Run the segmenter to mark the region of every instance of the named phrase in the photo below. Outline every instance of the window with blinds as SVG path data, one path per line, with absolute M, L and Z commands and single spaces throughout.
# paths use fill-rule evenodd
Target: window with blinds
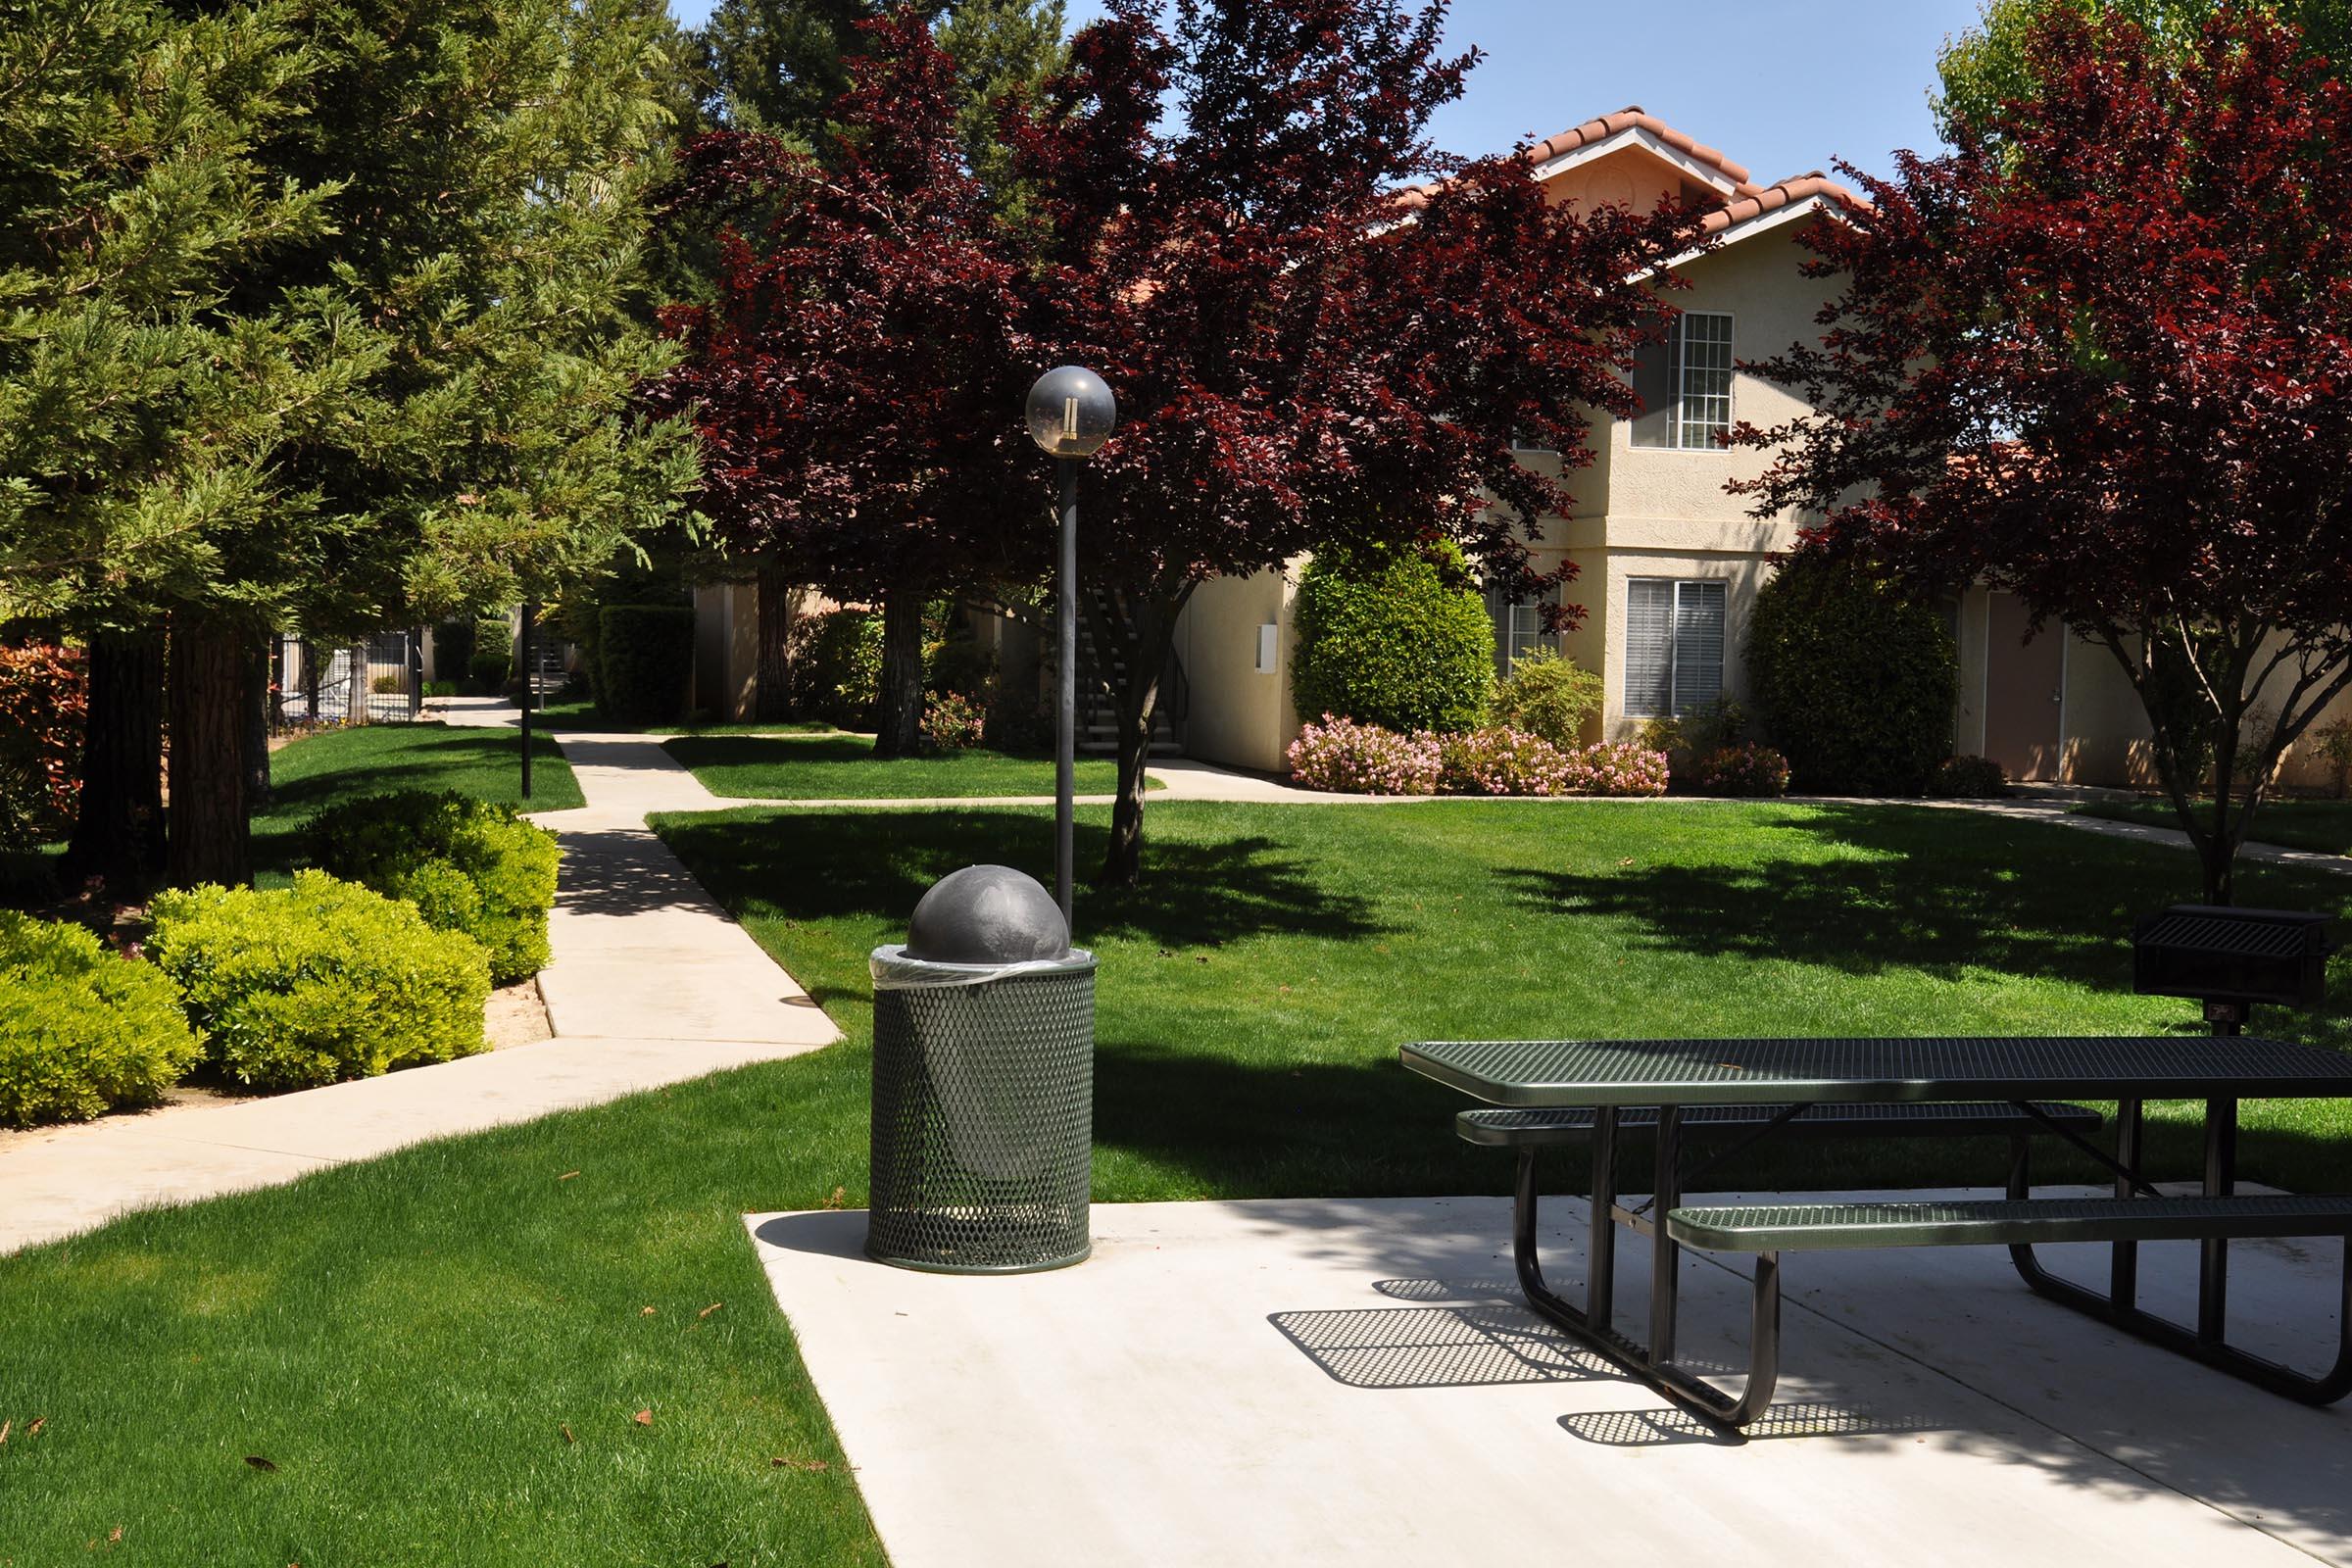
M 1643 408 L 1632 420 L 1632 445 L 1639 447 L 1714 449 L 1732 422 L 1733 352 L 1733 317 L 1726 313 L 1685 312 L 1674 320 L 1664 341 L 1637 350 L 1633 387 Z
M 1553 638 L 1543 630 L 1543 607 L 1558 601 L 1556 588 L 1543 598 L 1512 605 L 1499 588 L 1491 584 L 1485 592 L 1487 607 L 1494 631 L 1496 671 L 1498 678 L 1507 675 L 1518 661 L 1537 649 L 1554 647 Z
M 1628 581 L 1623 711 L 1630 716 L 1680 715 L 1721 698 L 1727 600 L 1723 581 L 1635 578 Z

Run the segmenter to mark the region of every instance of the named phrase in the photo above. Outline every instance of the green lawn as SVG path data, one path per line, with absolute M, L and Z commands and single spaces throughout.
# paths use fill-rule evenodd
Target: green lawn
M 293 742 L 271 755 L 272 803 L 270 810 L 252 818 L 255 863 L 265 882 L 293 868 L 301 827 L 314 812 L 357 796 L 398 789 L 447 790 L 537 810 L 575 808 L 586 804 L 575 777 L 553 741 L 540 734 L 533 737 L 533 795 L 526 804 L 520 794 L 520 741 L 516 731 L 422 723 L 367 725 L 324 732 Z
M 810 722 L 742 722 L 696 724 L 673 726 L 644 726 L 617 722 L 602 715 L 591 699 L 578 699 L 550 703 L 534 711 L 534 726 L 545 724 L 549 729 L 610 733 L 624 733 L 662 736 L 701 734 L 815 734 L 832 732 L 830 725 Z
M 0 1414 L 17 1432 L 0 1451 L 0 1559 L 76 1562 L 120 1525 L 119 1559 L 137 1562 L 838 1565 L 879 1562 L 879 1545 L 740 1224 L 746 1210 L 863 1203 L 870 1011 L 864 962 L 938 874 L 977 859 L 1048 867 L 1051 814 L 1026 809 L 827 812 L 781 809 L 662 818 L 663 835 L 822 1000 L 852 1038 L 828 1051 L 313 1176 L 294 1186 L 120 1221 L 93 1235 L 0 1260 Z M 1509 1161 L 1449 1136 L 1458 1098 L 1396 1067 L 1395 1045 L 1421 1035 L 1968 1032 L 2193 1028 L 2191 1004 L 2129 996 L 2125 933 L 2136 912 L 2194 892 L 2190 857 L 2032 823 L 1920 809 L 1691 802 L 1544 807 L 1458 802 L 1410 807 L 1239 808 L 1161 802 L 1152 810 L 1149 886 L 1127 901 L 1081 893 L 1080 936 L 1102 953 L 1098 1199 L 1500 1193 Z M 2352 1103 L 2248 1110 L 2249 1172 L 2306 1188 L 2344 1187 Z M 1923 1157 L 1998 1180 L 1999 1149 L 1838 1146 L 1824 1176 L 1844 1185 L 1924 1176 Z M 2352 883 L 2255 867 L 2247 901 L 2342 908 Z M 2185 1172 L 2195 1157 L 2184 1117 L 2169 1107 L 2155 1129 L 2159 1163 Z M 2344 1044 L 2344 1023 L 2270 1014 L 2263 1028 Z M 1716 1180 L 1764 1183 L 1788 1167 L 1756 1154 Z M 1106 812 L 1083 813 L 1081 854 L 1100 853 Z
M 2251 828 L 2250 841 L 2332 855 L 2352 855 L 2352 801 L 2292 798 L 2267 801 L 2259 808 Z M 2077 808 L 2077 814 L 2177 829 L 2182 824 L 2168 801 L 2153 799 L 2128 802 L 2098 802 Z M 2210 809 L 2210 802 L 2196 802 L 2199 809 Z
M 883 760 L 872 758 L 872 737 L 839 732 L 762 735 L 699 732 L 665 741 L 665 748 L 712 792 L 723 797 L 785 800 L 969 798 L 1054 794 L 1054 760 L 976 749 Z M 1116 788 L 1116 763 L 1106 760 L 1079 760 L 1075 785 L 1080 794 L 1108 794 Z

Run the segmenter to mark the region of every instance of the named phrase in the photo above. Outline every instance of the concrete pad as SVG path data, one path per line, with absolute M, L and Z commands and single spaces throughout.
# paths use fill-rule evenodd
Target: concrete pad
M 1520 1561 L 2220 1565 L 2352 1562 L 2352 1417 L 2289 1404 L 2030 1296 L 1999 1249 L 1790 1255 L 1781 1401 L 1745 1444 L 1729 1444 L 1572 1346 L 1516 1303 L 1504 1200 L 1464 1199 L 1098 1205 L 1094 1260 L 1054 1274 L 969 1280 L 894 1270 L 861 1258 L 862 1212 L 749 1215 L 755 1243 L 897 1566 L 1255 1562 L 1367 1565 Z M 2313 1365 L 2333 1343 L 2333 1244 L 2309 1251 L 2247 1248 L 2234 1298 L 2255 1339 L 2291 1330 L 2298 1364 Z M 1684 1277 L 1686 1359 L 1720 1375 L 1744 1358 L 1745 1274 L 1693 1256 Z M 1554 1279 L 1578 1279 L 1582 1203 L 1562 1199 L 1545 1208 Z M 2179 1250 L 2148 1250 L 2151 1296 L 2177 1291 L 2193 1260 Z M 1645 1286 L 1642 1249 L 1621 1250 L 1621 1309 L 1638 1321 Z

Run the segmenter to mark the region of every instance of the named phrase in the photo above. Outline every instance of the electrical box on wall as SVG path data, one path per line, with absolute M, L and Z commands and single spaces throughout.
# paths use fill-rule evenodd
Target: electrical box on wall
M 1268 623 L 1258 626 L 1255 670 L 1260 673 L 1273 673 L 1276 668 L 1278 650 L 1279 624 Z

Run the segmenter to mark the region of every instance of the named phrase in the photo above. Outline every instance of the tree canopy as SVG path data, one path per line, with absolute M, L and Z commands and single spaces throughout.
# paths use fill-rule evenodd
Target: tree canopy
M 2208 898 L 2227 902 L 2234 854 L 2278 760 L 2352 678 L 2352 96 L 2291 27 L 2253 7 L 2219 10 L 2183 56 L 2167 51 L 2132 21 L 2053 8 L 2021 40 L 2029 87 L 1982 120 L 1964 116 L 1947 157 L 1900 156 L 1895 179 L 1861 176 L 1873 210 L 1811 236 L 1820 272 L 1844 275 L 1820 346 L 1791 348 L 1765 372 L 1802 388 L 1814 412 L 1776 429 L 1739 428 L 1737 440 L 1786 450 L 1750 489 L 1761 514 L 1794 505 L 1820 515 L 1805 548 L 1855 554 L 1915 587 L 1984 585 L 2017 593 L 2038 622 L 2060 623 L 2113 654 L 2148 710 L 2155 766 L 2204 858 Z M 2211 808 L 2191 811 L 2209 760 L 2220 785 Z
M 1516 462 L 1514 434 L 1558 450 L 1568 475 L 1592 462 L 1590 419 L 1633 411 L 1626 371 L 1637 343 L 1661 331 L 1670 313 L 1646 278 L 1693 244 L 1687 215 L 1550 206 L 1517 155 L 1461 164 L 1439 153 L 1426 134 L 1431 112 L 1459 95 L 1477 56 L 1440 53 L 1443 7 L 1406 8 L 1386 0 L 1180 0 L 1166 17 L 1147 0 L 1119 0 L 1072 41 L 1070 63 L 1004 130 L 1048 230 L 1041 274 L 1022 289 L 1040 361 L 1090 364 L 1120 400 L 1119 429 L 1085 468 L 1080 572 L 1099 646 L 1124 656 L 1117 707 L 1122 775 L 1105 878 L 1128 882 L 1140 872 L 1144 759 L 1177 614 L 1206 577 L 1274 568 L 1322 546 L 1381 547 L 1453 538 L 1485 573 L 1525 594 L 1546 587 L 1528 570 L 1527 542 L 1571 500 L 1562 484 Z

